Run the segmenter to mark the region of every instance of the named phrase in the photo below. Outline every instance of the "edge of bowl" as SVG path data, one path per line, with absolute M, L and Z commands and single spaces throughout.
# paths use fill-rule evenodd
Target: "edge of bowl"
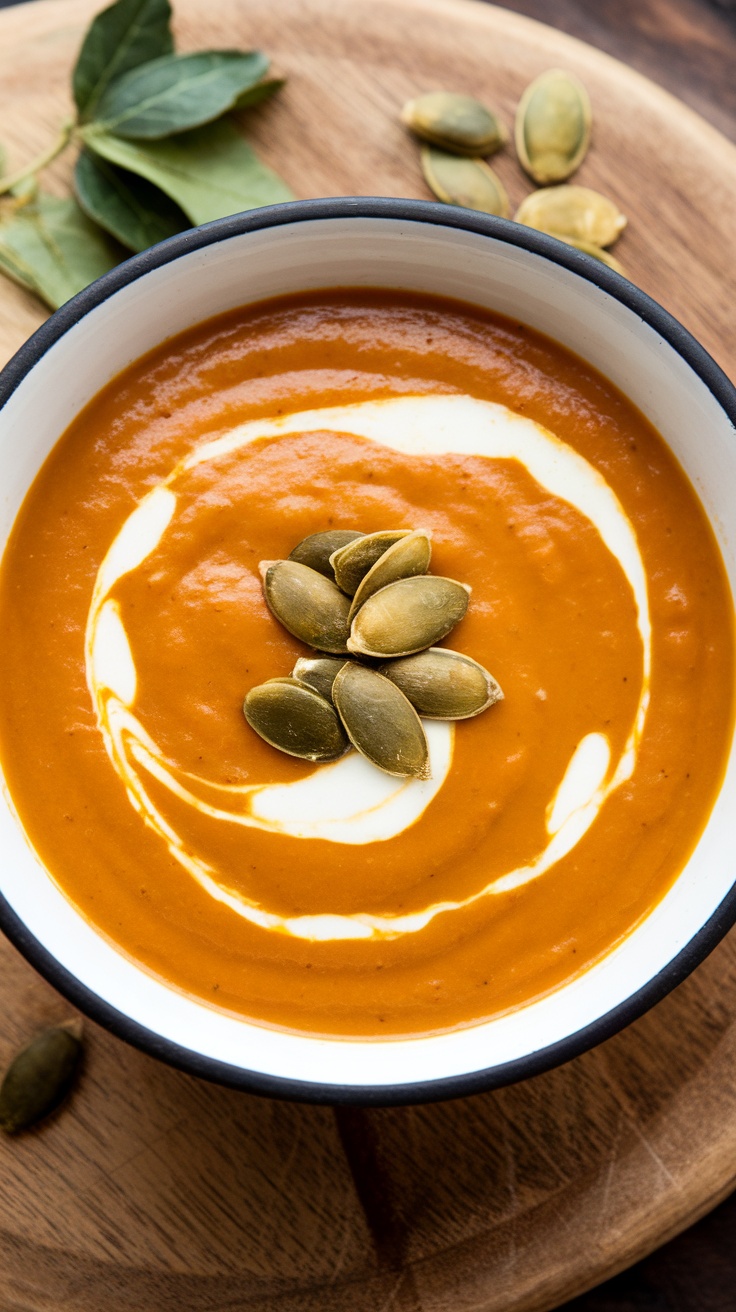
M 100 999 L 46 951 L 0 893 L 0 929 L 37 972 L 81 1012 L 139 1050 L 187 1073 L 222 1085 L 273 1098 L 324 1104 L 353 1104 L 367 1107 L 426 1103 L 464 1097 L 518 1082 L 568 1062 L 619 1032 L 664 998 L 704 960 L 736 922 L 736 882 L 710 918 L 676 956 L 642 988 L 594 1022 L 559 1041 L 513 1061 L 452 1077 L 393 1085 L 338 1085 L 263 1074 L 201 1055 L 160 1036 Z M 65 303 L 27 340 L 0 373 L 0 409 L 47 351 L 75 324 L 121 288 L 189 252 L 252 231 L 313 219 L 375 218 L 419 222 L 486 235 L 544 257 L 570 270 L 617 300 L 658 333 L 688 363 L 736 428 L 736 390 L 718 364 L 677 319 L 639 288 L 595 259 L 546 235 L 511 221 L 433 202 L 372 197 L 296 201 L 237 214 L 183 232 L 123 262 Z

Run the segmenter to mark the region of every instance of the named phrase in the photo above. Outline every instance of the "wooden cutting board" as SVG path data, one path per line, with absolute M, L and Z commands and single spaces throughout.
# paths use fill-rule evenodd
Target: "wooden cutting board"
M 71 1102 L 53 1121 L 21 1139 L 0 1142 L 0 1312 L 351 1312 L 542 1312 L 633 1262 L 711 1208 L 736 1182 L 736 936 L 732 935 L 682 987 L 630 1029 L 562 1069 L 506 1090 L 440 1106 L 371 1111 L 316 1108 L 263 1100 L 206 1085 L 174 1072 L 89 1025 L 87 1069 Z M 180 47 L 257 45 L 269 51 L 290 80 L 283 96 L 253 117 L 250 138 L 300 195 L 363 194 L 425 196 L 415 148 L 397 124 L 397 109 L 412 93 L 452 86 L 488 97 L 510 122 L 520 91 L 534 75 L 553 64 L 575 69 L 590 88 L 595 114 L 595 144 L 577 179 L 615 196 L 631 223 L 616 251 L 636 281 L 682 319 L 728 371 L 736 372 L 736 280 L 732 252 L 736 189 L 736 150 L 693 113 L 629 69 L 566 36 L 502 10 L 456 0 L 176 0 Z M 44 148 L 68 105 L 69 73 L 82 33 L 99 0 L 43 0 L 0 14 L 0 131 L 14 168 Z M 0 946 L 0 1066 L 32 1032 L 70 1011 L 6 943 Z M 42 310 L 28 295 L 0 279 L 0 357 L 7 358 L 42 320 Z M 509 150 L 496 164 L 515 204 L 529 189 Z M 62 186 L 69 166 L 61 161 L 49 177 Z

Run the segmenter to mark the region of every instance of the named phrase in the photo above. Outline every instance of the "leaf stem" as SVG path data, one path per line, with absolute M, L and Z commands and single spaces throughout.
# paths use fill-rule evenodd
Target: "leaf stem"
M 49 164 L 66 148 L 71 138 L 74 126 L 74 120 L 70 118 L 63 122 L 56 140 L 39 156 L 30 164 L 7 177 L 0 178 L 0 195 L 6 194 L 14 187 L 41 170 Z

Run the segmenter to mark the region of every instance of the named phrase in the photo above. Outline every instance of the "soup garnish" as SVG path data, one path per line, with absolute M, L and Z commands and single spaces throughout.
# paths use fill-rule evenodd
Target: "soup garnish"
M 351 530 L 335 530 L 312 534 L 297 545 L 286 560 L 260 563 L 264 595 L 270 610 L 286 629 L 321 653 L 316 658 L 298 660 L 290 677 L 276 677 L 249 690 L 243 711 L 250 727 L 272 746 L 300 759 L 325 762 L 338 759 L 353 745 L 369 762 L 393 776 L 430 778 L 429 749 L 417 710 L 443 720 L 464 719 L 478 715 L 504 696 L 498 684 L 482 666 L 455 653 L 431 648 L 465 616 L 470 589 L 452 580 L 427 575 L 431 557 L 431 533 L 420 530 L 381 530 L 367 535 Z M 382 657 L 385 662 L 378 673 L 355 662 L 328 657 L 324 653 L 349 653 L 357 659 Z M 422 651 L 426 657 L 418 666 L 411 661 Z M 393 661 L 392 656 L 400 666 L 396 679 L 392 675 Z M 309 692 L 299 690 L 299 682 L 309 684 Z M 344 593 L 352 598 L 347 614 Z

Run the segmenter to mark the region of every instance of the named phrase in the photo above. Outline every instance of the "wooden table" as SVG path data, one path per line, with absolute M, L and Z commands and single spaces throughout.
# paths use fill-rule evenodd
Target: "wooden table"
M 85 1079 L 70 1108 L 39 1134 L 0 1151 L 0 1312 L 222 1312 L 250 1308 L 271 1312 L 415 1312 L 419 1309 L 541 1309 L 642 1252 L 722 1197 L 733 1177 L 722 1129 L 736 1113 L 735 1088 L 711 1071 L 736 1072 L 736 940 L 732 936 L 686 985 L 635 1027 L 573 1065 L 517 1088 L 448 1107 L 369 1113 L 278 1105 L 197 1084 L 92 1029 Z M 519 0 L 508 7 L 558 25 L 621 56 L 683 97 L 736 140 L 736 17 L 701 0 Z M 317 0 L 331 9 L 311 65 L 317 95 L 334 91 L 318 80 L 333 58 L 355 130 L 368 106 L 381 120 L 364 154 L 331 150 L 321 134 L 290 133 L 293 169 L 309 167 L 300 189 L 365 190 L 365 175 L 390 194 L 425 194 L 404 137 L 385 138 L 394 104 L 414 75 L 398 60 L 376 84 L 392 18 L 378 0 Z M 736 1206 L 729 1204 L 636 1269 L 578 1300 L 576 1312 L 723 1312 L 735 1305 L 736 1273 L 729 1250 Z M 724 278 L 717 316 L 684 262 L 682 278 L 672 279 L 672 250 L 685 262 L 693 231 L 669 232 L 666 245 L 652 241 L 645 217 L 671 179 L 653 183 L 651 170 L 637 195 L 628 179 L 632 227 L 624 239 L 634 273 L 688 322 L 722 361 L 734 358 L 731 284 Z M 29 7 L 12 38 L 37 61 L 33 70 L 20 58 L 4 63 L 40 148 L 64 93 L 57 72 L 73 51 L 90 0 L 54 0 L 54 6 Z M 308 22 L 310 0 L 218 0 L 215 6 L 176 0 L 184 43 L 246 44 L 245 16 L 258 18 L 266 45 L 299 64 L 304 48 L 298 22 Z M 518 61 L 501 92 L 507 113 L 532 60 L 589 65 L 603 103 L 609 98 L 588 180 L 605 188 L 614 176 L 614 85 L 593 57 L 508 22 L 494 18 Z M 0 951 L 0 997 L 13 1002 L 0 1016 L 3 1051 L 31 1030 L 69 1012 L 13 952 Z M 709 181 L 717 180 L 718 142 L 684 116 L 690 163 L 682 194 L 694 196 L 699 164 L 696 137 L 709 157 Z M 361 52 L 340 47 L 340 22 L 371 28 L 365 77 L 348 71 Z M 641 99 L 645 135 L 669 111 L 624 76 L 628 94 Z M 397 20 L 403 60 L 432 38 L 409 17 Z M 437 44 L 437 77 L 466 18 L 448 21 Z M 725 146 L 727 217 L 736 211 L 732 152 Z M 14 291 L 17 312 L 29 332 L 38 314 L 30 299 Z M 468 58 L 454 65 L 479 78 L 483 64 L 466 36 Z M 283 32 L 271 11 L 285 4 L 296 21 Z M 311 100 L 284 102 L 277 114 L 306 113 Z M 525 185 L 508 158 L 500 165 L 517 191 Z M 730 271 L 729 224 L 717 248 Z M 276 150 L 267 123 L 263 120 L 259 149 Z M 16 120 L 14 146 L 27 145 L 25 121 Z M 581 1222 L 580 1197 L 589 1198 L 590 1227 Z M 640 150 L 656 156 L 660 140 L 647 137 Z M 11 128 L 0 115 L 0 137 Z

